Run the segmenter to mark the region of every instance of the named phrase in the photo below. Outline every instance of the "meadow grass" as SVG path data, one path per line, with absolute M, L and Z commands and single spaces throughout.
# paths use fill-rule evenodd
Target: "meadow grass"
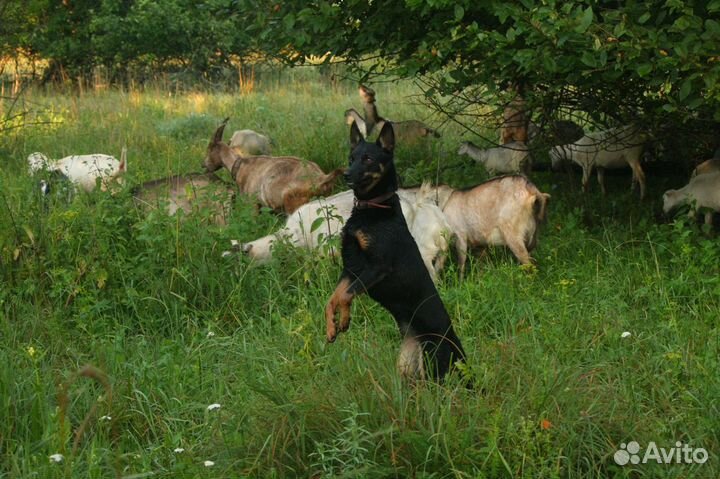
M 468 354 L 466 371 L 478 387 L 470 392 L 454 377 L 444 384 L 404 385 L 393 368 L 400 340 L 393 319 L 368 297 L 354 302 L 352 328 L 332 345 L 325 344 L 323 310 L 340 272 L 340 262 L 313 253 L 280 247 L 272 263 L 260 267 L 241 257 L 221 258 L 231 239 L 251 240 L 275 230 L 283 220 L 239 197 L 227 228 L 209 226 L 203 216 L 175 217 L 137 211 L 127 191 L 133 183 L 198 170 L 211 134 L 224 117 L 231 116 L 229 129 L 251 128 L 272 136 L 276 152 L 314 160 L 326 170 L 346 164 L 349 132 L 341 117 L 345 108 L 361 106 L 353 85 L 300 80 L 268 85 L 249 95 L 111 91 L 77 97 L 37 92 L 30 96 L 41 117 L 54 123 L 26 128 L 0 138 L 0 325 L 0 377 L 0 477 L 512 477 L 718 477 L 720 442 L 720 331 L 720 244 L 687 220 L 661 224 L 654 221 L 662 188 L 683 184 L 684 178 L 649 178 L 649 200 L 640 203 L 628 193 L 629 175 L 608 177 L 610 196 L 579 194 L 579 178 L 540 172 L 532 176 L 540 189 L 553 195 L 536 252 L 537 268 L 522 269 L 503 248 L 474 259 L 464 281 L 451 262 L 438 287 Z M 25 157 L 35 150 L 56 158 L 69 154 L 99 152 L 119 155 L 123 144 L 129 148 L 128 188 L 119 194 L 79 194 L 69 203 L 57 197 L 43 202 L 26 172 Z M 484 180 L 482 169 L 455 154 L 461 133 L 448 124 L 431 146 L 399 147 L 396 160 L 406 186 L 431 177 L 459 187 Z M 706 464 L 616 465 L 612 456 L 622 443 L 633 441 L 670 448 L 678 441 L 708 450 Z M 438 121 L 411 100 L 412 85 L 379 84 L 376 88 L 385 116 Z M 95 366 L 110 378 L 111 397 L 94 377 L 74 376 L 87 363 Z M 76 447 L 74 435 L 93 404 L 98 406 Z M 48 460 L 55 452 L 65 455 L 61 464 Z M 61 407 L 66 386 L 67 407 Z

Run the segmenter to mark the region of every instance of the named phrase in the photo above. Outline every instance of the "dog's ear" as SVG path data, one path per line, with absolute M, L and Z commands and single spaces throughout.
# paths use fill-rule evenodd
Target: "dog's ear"
M 395 143 L 395 137 L 393 128 L 391 122 L 385 121 L 383 126 L 378 137 L 376 144 L 381 147 L 387 151 L 392 153 L 394 149 Z
M 350 140 L 351 150 L 353 150 L 363 141 L 363 137 L 357 124 L 354 120 L 351 125 L 350 134 Z

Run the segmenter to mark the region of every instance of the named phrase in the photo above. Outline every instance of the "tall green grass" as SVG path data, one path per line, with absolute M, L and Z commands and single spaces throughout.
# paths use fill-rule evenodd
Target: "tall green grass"
M 239 198 L 228 228 L 209 227 L 201 215 L 181 218 L 137 211 L 128 192 L 79 194 L 69 203 L 57 198 L 43 202 L 26 172 L 25 157 L 35 150 L 54 158 L 76 153 L 129 151 L 129 184 L 177 173 L 197 171 L 212 132 L 224 117 L 231 116 L 230 129 L 252 128 L 272 136 L 277 152 L 314 160 L 326 170 L 344 165 L 348 152 L 347 129 L 342 120 L 345 108 L 361 108 L 353 85 L 303 81 L 269 86 L 250 95 L 107 92 L 76 97 L 37 93 L 31 96 L 57 123 L 24 129 L 0 142 L 0 330 L 0 380 L 0 477 L 335 477 L 718 477 L 720 442 L 720 332 L 720 246 L 716 239 L 689 222 L 659 224 L 654 220 L 661 190 L 684 180 L 649 178 L 650 200 L 640 203 L 627 192 L 630 177 L 610 177 L 609 196 L 579 194 L 578 179 L 538 172 L 532 179 L 553 197 L 536 252 L 537 269 L 522 270 L 507 251 L 495 250 L 475 259 L 464 281 L 451 263 L 438 287 L 468 353 L 467 371 L 478 386 L 469 392 L 454 378 L 443 385 L 425 384 L 412 388 L 402 383 L 393 369 L 400 340 L 392 317 L 366 297 L 355 302 L 353 327 L 333 345 L 325 344 L 323 309 L 340 271 L 339 262 L 310 252 L 281 249 L 269 266 L 252 265 L 244 258 L 221 258 L 231 239 L 250 240 L 275 230 L 283 220 Z M 461 134 L 448 125 L 442 138 L 428 147 L 400 147 L 396 158 L 405 185 L 436 177 L 457 187 L 484 180 L 483 170 L 454 154 Z M 616 465 L 612 456 L 621 444 L 631 441 L 673 448 L 676 441 L 707 449 L 711 458 L 703 465 Z M 378 101 L 387 117 L 437 119 L 411 101 L 412 85 L 377 85 Z M 86 363 L 106 372 L 112 385 L 112 398 L 90 377 L 71 378 Z M 99 406 L 74 451 L 73 436 L 92 404 Z M 63 387 L 68 386 L 68 409 L 60 408 Z M 59 465 L 48 460 L 56 452 L 65 456 Z

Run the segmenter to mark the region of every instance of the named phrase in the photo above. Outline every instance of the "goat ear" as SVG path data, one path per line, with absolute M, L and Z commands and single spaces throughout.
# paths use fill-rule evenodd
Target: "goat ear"
M 354 120 L 351 125 L 350 132 L 350 144 L 352 151 L 363 141 L 363 137 L 357 124 Z
M 226 117 L 216 131 L 213 138 L 213 144 L 218 144 L 222 142 L 223 132 L 224 134 L 224 129 L 227 124 L 229 120 L 229 117 Z
M 394 149 L 395 143 L 395 137 L 393 128 L 391 122 L 385 121 L 383 126 L 378 137 L 376 144 L 380 146 L 387 151 L 392 153 Z
M 127 172 L 127 149 L 124 145 L 121 151 L 121 158 L 120 163 L 118 169 L 119 172 Z

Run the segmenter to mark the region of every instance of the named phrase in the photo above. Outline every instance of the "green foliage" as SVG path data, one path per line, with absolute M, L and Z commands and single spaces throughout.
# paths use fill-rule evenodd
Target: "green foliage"
M 9 2 L 0 3 L 16 21 L 5 31 L 0 25 L 0 53 L 16 55 L 21 48 L 28 54 L 50 61 L 49 75 L 88 75 L 96 65 L 105 65 L 119 76 L 129 68 L 183 68 L 200 75 L 215 76 L 219 68 L 229 66 L 231 56 L 244 57 L 250 53 L 250 38 L 241 25 L 244 19 L 243 9 L 235 3 L 221 0 L 207 0 L 200 2 L 185 0 L 163 1 L 90 0 L 67 2 L 58 2 L 51 0 L 34 0 L 30 2 Z
M 535 1 L 509 2 L 449 2 L 433 0 L 384 1 L 370 2 L 356 0 L 340 3 L 283 1 L 267 38 L 289 46 L 287 61 L 303 62 L 303 55 L 331 53 L 358 66 L 364 80 L 387 72 L 402 78 L 424 77 L 425 93 L 452 118 L 477 129 L 466 117 L 478 104 L 503 105 L 514 96 L 505 89 L 514 84 L 522 90 L 541 124 L 555 118 L 576 115 L 602 125 L 639 121 L 661 136 L 666 132 L 681 130 L 686 142 L 715 143 L 720 119 L 720 58 L 716 47 L 720 42 L 720 13 L 717 2 L 644 1 L 614 2 L 587 0 L 576 2 Z M 377 61 L 362 61 L 377 56 Z

